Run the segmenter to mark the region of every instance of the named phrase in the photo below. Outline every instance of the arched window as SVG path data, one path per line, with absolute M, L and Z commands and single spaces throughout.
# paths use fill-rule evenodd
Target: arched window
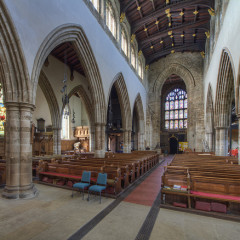
M 171 129 L 169 130 L 178 129 L 182 129 L 187 128 L 187 115 L 188 117 L 187 108 L 188 104 L 187 95 L 186 91 L 183 90 L 179 88 L 176 88 L 167 95 L 165 102 L 165 129 Z
M 143 79 L 143 65 L 141 60 L 138 60 L 138 73 L 141 79 Z
M 1 83 L 0 84 L 0 136 L 4 135 L 4 124 L 6 120 L 6 108 L 4 106 L 3 93 L 3 89 Z
M 126 56 L 128 56 L 128 49 L 127 38 L 124 30 L 123 32 L 122 30 L 121 35 L 121 47 Z
M 113 8 L 110 2 L 108 0 L 106 7 L 106 23 L 109 29 L 112 33 L 115 38 L 116 38 L 116 21 Z
M 62 127 L 61 138 L 64 139 L 69 139 L 70 137 L 70 118 L 68 106 L 66 105 L 63 112 L 62 121 Z
M 131 46 L 131 64 L 132 64 L 135 69 L 136 67 L 136 61 L 135 50 L 133 46 Z
M 92 3 L 96 10 L 99 11 L 99 0 L 91 0 Z

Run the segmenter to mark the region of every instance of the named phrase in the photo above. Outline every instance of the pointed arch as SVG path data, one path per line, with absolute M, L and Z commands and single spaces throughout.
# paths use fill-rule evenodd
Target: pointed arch
M 145 120 L 143 107 L 142 100 L 140 94 L 141 93 L 138 93 L 134 103 L 134 105 L 133 112 L 135 108 L 139 128 L 138 135 L 138 142 L 137 147 L 138 145 L 138 150 L 144 150 L 145 131 L 145 125 L 144 118 Z M 131 115 L 134 116 L 134 114 Z
M 20 42 L 20 40 L 18 36 L 12 20 L 8 11 L 3 1 L 0 1 L 0 55 L 0 81 L 2 82 L 5 99 L 5 102 L 24 102 L 29 103 L 31 98 L 32 87 L 29 80 L 29 75 L 26 62 Z
M 219 68 L 217 83 L 216 91 L 215 106 L 215 118 L 214 122 L 216 127 L 228 127 L 230 123 L 229 123 L 232 99 L 234 96 L 234 81 L 233 66 L 231 62 L 230 53 L 228 52 L 224 49 L 222 52 Z
M 130 103 L 129 97 L 126 84 L 125 83 L 122 73 L 119 73 L 114 77 L 113 84 L 116 88 L 120 104 L 120 106 L 122 117 L 122 126 L 124 130 L 131 130 L 132 128 L 132 123 L 131 119 L 132 119 Z M 110 95 L 111 89 L 112 87 L 110 88 L 109 97 Z
M 213 128 L 214 120 L 214 109 L 213 98 L 213 94 L 211 84 L 209 84 L 208 89 L 207 95 L 206 110 L 206 132 L 213 132 L 214 126 Z
M 65 42 L 72 42 L 72 43 L 83 66 L 86 75 L 90 85 L 90 89 L 93 101 L 95 122 L 98 123 L 105 123 L 106 117 L 106 107 L 103 88 L 102 82 L 100 74 L 97 63 L 90 45 L 86 36 L 82 28 L 78 25 L 68 24 L 64 24 L 54 29 L 45 39 L 41 45 L 35 58 L 33 70 L 32 74 L 31 79 L 34 85 L 34 95 L 32 101 L 34 102 L 39 75 L 42 68 L 44 62 L 47 57 L 55 47 Z
M 61 128 L 61 117 L 58 102 L 51 85 L 47 77 L 43 71 L 41 71 L 38 83 L 47 100 L 51 115 L 52 123 L 52 127 L 55 128 Z
M 134 104 L 134 108 L 136 108 L 137 115 L 139 122 L 140 132 L 143 133 L 145 132 L 145 126 L 144 121 L 145 117 L 144 116 L 144 112 L 143 105 L 140 93 L 138 93 L 135 100 Z
M 81 85 L 79 85 L 75 87 L 69 92 L 68 96 L 70 99 L 72 95 L 77 94 L 82 98 L 84 106 L 85 106 L 90 122 L 90 126 L 93 126 L 94 124 L 94 110 L 91 102 L 83 86 Z
M 187 90 L 188 93 L 190 89 L 190 88 L 196 86 L 195 81 L 193 76 L 189 70 L 180 64 L 179 64 L 176 63 L 172 64 L 162 72 L 161 73 L 158 77 L 154 85 L 153 86 L 153 92 L 161 93 L 162 92 L 162 88 L 165 82 L 165 81 L 170 75 L 175 74 L 179 76 L 185 83 Z
M 207 96 L 206 109 L 205 126 L 206 134 L 206 138 L 208 149 L 209 151 L 213 151 L 215 149 L 214 144 L 215 140 L 214 142 L 215 135 L 214 132 L 214 111 L 213 94 L 211 84 L 209 84 L 208 89 Z

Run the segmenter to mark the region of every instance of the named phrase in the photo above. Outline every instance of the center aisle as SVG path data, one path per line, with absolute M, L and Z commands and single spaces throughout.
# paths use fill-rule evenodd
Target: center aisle
M 172 160 L 174 156 L 170 155 L 171 156 L 166 157 L 164 162 L 161 163 L 153 173 L 152 173 L 137 187 L 123 200 L 127 202 L 144 205 L 147 206 L 152 206 L 161 188 L 161 180 L 164 170 L 164 166 L 167 166 Z

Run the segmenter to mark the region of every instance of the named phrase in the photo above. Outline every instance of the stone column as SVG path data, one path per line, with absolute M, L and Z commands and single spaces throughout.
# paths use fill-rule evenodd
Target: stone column
M 34 109 L 34 106 L 30 104 L 26 103 L 20 103 L 20 189 L 19 198 L 30 198 L 34 197 L 37 193 L 37 189 L 35 187 L 32 182 L 32 154 L 31 133 L 32 113 Z
M 124 130 L 123 133 L 123 153 L 128 153 L 128 130 Z
M 128 132 L 128 153 L 131 153 L 131 136 L 132 132 L 130 129 Z
M 61 128 L 54 127 L 52 128 L 53 132 L 53 154 L 60 155 L 61 153 Z
M 95 127 L 93 126 L 91 126 L 90 133 L 90 150 L 88 151 L 93 152 L 94 152 L 95 146 Z
M 102 123 L 96 123 L 95 126 L 95 157 L 99 158 L 103 158 L 105 155 L 105 125 L 104 127 Z M 104 134 L 103 132 L 104 130 Z
M 58 148 L 57 153 L 57 154 L 61 155 L 61 128 L 59 128 L 57 132 L 57 150 Z
M 219 156 L 227 156 L 228 152 L 228 127 L 217 127 L 216 130 L 216 155 Z
M 212 150 L 213 140 L 212 133 L 213 132 L 207 132 L 206 135 L 206 139 L 209 149 L 210 153 Z
M 14 199 L 23 198 L 29 198 L 33 197 L 38 193 L 32 182 L 32 155 L 31 134 L 31 125 L 32 117 L 33 105 L 22 103 L 5 103 L 6 105 L 7 120 L 6 135 L 6 185 L 3 192 L 3 197 L 8 198 Z
M 5 131 L 6 137 L 5 151 L 6 163 L 6 185 L 3 192 L 3 197 L 8 198 L 16 199 L 19 198 L 20 173 L 20 122 L 19 107 L 17 103 L 5 103 L 6 109 L 6 127 Z
M 102 138 L 101 143 L 101 155 L 103 159 L 105 157 L 106 147 L 106 140 L 107 142 L 106 135 L 106 125 L 107 124 L 103 123 L 101 125 L 101 140 Z

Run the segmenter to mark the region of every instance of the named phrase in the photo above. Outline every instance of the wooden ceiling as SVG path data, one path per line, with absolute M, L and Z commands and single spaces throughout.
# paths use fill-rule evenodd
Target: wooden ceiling
M 70 42 L 66 42 L 62 44 L 61 44 L 54 49 L 51 53 L 51 55 L 52 55 L 62 62 L 67 64 L 72 72 L 75 70 L 76 71 L 81 74 L 85 76 L 84 70 L 79 59 L 77 52 L 74 48 L 74 45 Z
M 134 34 L 138 44 L 138 51 L 142 51 L 146 59 L 147 64 L 150 64 L 167 55 L 176 52 L 200 52 L 205 51 L 206 34 L 209 31 L 211 14 L 214 14 L 213 5 L 214 7 L 214 0 L 120 0 L 121 13 L 124 13 L 131 26 L 132 36 Z

